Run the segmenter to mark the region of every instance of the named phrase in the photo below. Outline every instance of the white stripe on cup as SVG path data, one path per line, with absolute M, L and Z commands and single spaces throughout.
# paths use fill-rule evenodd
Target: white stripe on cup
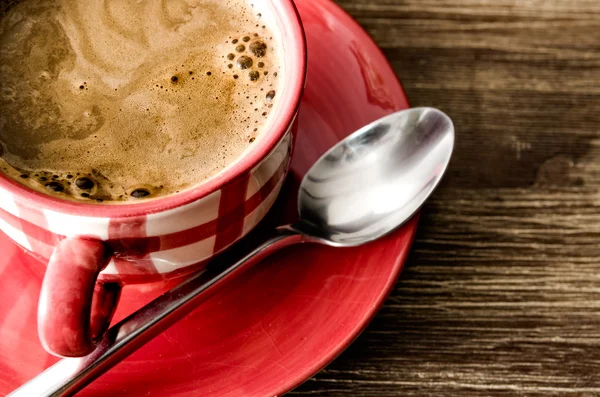
M 13 215 L 18 217 L 19 215 L 19 210 L 14 200 L 12 195 L 7 191 L 2 189 L 0 189 L 0 208 L 1 208 L 6 211 Z
M 246 234 L 258 224 L 270 209 L 274 203 L 280 191 L 283 184 L 283 177 L 276 185 L 273 190 L 257 208 L 249 214 L 246 217 L 244 221 L 243 234 Z
M 43 212 L 47 222 L 47 229 L 56 234 L 67 236 L 77 236 L 81 235 L 85 236 L 96 237 L 102 240 L 108 240 L 110 218 L 99 218 L 78 216 L 70 215 L 45 209 Z
M 251 176 L 246 194 L 246 200 L 248 200 L 264 186 L 277 171 L 283 162 L 287 161 L 288 155 L 288 151 L 291 139 L 291 134 L 288 133 L 266 159 L 251 171 Z
M 218 217 L 221 191 L 219 190 L 199 200 L 181 207 L 155 214 L 151 214 L 147 216 L 146 232 L 147 236 L 158 236 L 178 232 L 199 226 L 214 220 Z
M 188 266 L 198 263 L 212 256 L 216 239 L 216 235 L 206 239 L 183 247 L 176 248 L 169 250 L 161 251 L 150 254 L 150 256 L 156 268 L 159 273 L 167 273 Z
M 0 229 L 8 236 L 20 245 L 26 249 L 31 250 L 31 246 L 25 233 L 15 228 L 6 222 L 0 217 Z

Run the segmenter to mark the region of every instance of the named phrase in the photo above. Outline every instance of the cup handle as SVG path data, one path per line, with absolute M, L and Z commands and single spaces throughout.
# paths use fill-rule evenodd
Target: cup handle
M 66 238 L 57 245 L 49 261 L 42 285 L 38 309 L 38 333 L 44 349 L 54 355 L 62 357 L 78 357 L 86 355 L 93 351 L 97 342 L 108 328 L 120 296 L 121 286 L 114 283 L 102 283 L 97 281 L 99 273 L 108 264 L 109 256 L 102 242 L 95 240 L 79 238 Z

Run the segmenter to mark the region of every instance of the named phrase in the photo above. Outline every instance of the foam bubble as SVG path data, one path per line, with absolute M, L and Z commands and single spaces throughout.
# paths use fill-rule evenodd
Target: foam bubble
M 256 56 L 257 57 L 263 57 L 266 55 L 267 51 L 267 45 L 262 41 L 256 41 L 249 45 L 250 52 Z
M 131 197 L 139 199 L 140 198 L 144 198 L 150 196 L 151 194 L 150 190 L 145 188 L 136 188 L 130 193 Z
M 253 61 L 251 57 L 244 55 L 243 55 L 239 57 L 237 61 L 237 66 L 241 69 L 247 69 L 253 66 Z

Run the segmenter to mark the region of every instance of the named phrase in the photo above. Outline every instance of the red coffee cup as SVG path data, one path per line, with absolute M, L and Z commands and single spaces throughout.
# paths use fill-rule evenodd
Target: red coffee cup
M 38 333 L 46 351 L 58 356 L 71 357 L 86 355 L 94 349 L 95 343 L 107 329 L 117 304 L 122 286 L 129 283 L 142 283 L 170 279 L 201 270 L 213 256 L 230 246 L 250 231 L 264 216 L 274 202 L 288 170 L 292 151 L 294 124 L 305 82 L 306 68 L 306 41 L 299 16 L 292 0 L 272 0 L 263 2 L 268 11 L 263 12 L 264 18 L 272 18 L 281 48 L 282 76 L 286 80 L 278 92 L 270 123 L 242 157 L 217 175 L 193 188 L 172 196 L 135 204 L 109 205 L 91 205 L 62 200 L 36 192 L 0 174 L 0 229 L 47 266 L 41 292 L 38 313 Z

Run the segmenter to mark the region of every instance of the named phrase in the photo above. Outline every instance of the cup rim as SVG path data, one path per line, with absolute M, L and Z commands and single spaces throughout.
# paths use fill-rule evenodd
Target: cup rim
M 221 173 L 214 176 L 183 192 L 139 203 L 113 204 L 100 204 L 80 203 L 43 194 L 17 182 L 0 172 L 0 191 L 4 190 L 20 200 L 34 206 L 50 209 L 58 212 L 89 217 L 124 218 L 142 216 L 153 213 L 161 212 L 183 206 L 201 199 L 221 189 L 260 164 L 285 136 L 293 122 L 299 108 L 305 85 L 307 70 L 307 44 L 304 29 L 300 15 L 293 0 L 271 0 L 277 9 L 281 10 L 285 20 L 278 25 L 285 25 L 291 34 L 294 42 L 289 46 L 299 51 L 300 67 L 294 74 L 295 80 L 286 83 L 291 90 L 290 101 L 283 104 L 283 114 L 275 120 L 268 134 L 256 141 L 256 147 L 238 159 Z

